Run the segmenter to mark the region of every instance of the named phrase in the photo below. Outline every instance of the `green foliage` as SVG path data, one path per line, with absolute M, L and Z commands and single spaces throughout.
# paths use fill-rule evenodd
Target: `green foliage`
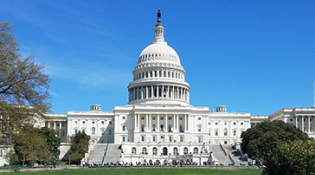
M 22 56 L 18 53 L 20 45 L 16 40 L 13 34 L 13 27 L 8 23 L 0 23 L 0 117 L 0 133 L 10 133 L 18 131 L 24 127 L 24 123 L 34 123 L 40 119 L 46 118 L 45 113 L 49 112 L 50 105 L 47 101 L 50 97 L 48 90 L 50 80 L 48 76 L 43 73 L 44 69 L 44 65 L 38 65 L 34 63 L 34 56 L 30 56 L 22 60 Z
M 10 150 L 5 156 L 5 158 L 10 165 L 17 164 L 19 163 L 19 159 L 17 154 L 12 150 Z
M 47 146 L 42 148 L 44 149 L 43 150 L 47 149 L 52 155 L 53 162 L 54 161 L 59 159 L 60 151 L 59 149 L 61 141 L 60 138 L 56 137 L 57 134 L 55 130 L 45 127 L 43 127 L 39 129 L 38 132 L 44 139 L 46 143 Z
M 89 144 L 90 136 L 85 133 L 86 132 L 81 132 L 79 131 L 78 133 L 71 137 L 70 157 L 70 159 L 71 163 L 80 164 L 80 161 L 84 158 L 85 154 L 86 153 L 88 152 L 88 148 Z
M 271 153 L 272 149 L 277 147 L 279 144 L 297 140 L 308 140 L 308 135 L 291 125 L 282 121 L 277 120 L 272 122 L 265 122 L 258 124 L 254 127 L 247 130 L 247 131 L 243 132 L 241 136 L 242 140 L 242 149 L 244 153 L 248 153 L 249 156 L 257 160 L 265 160 Z
M 290 174 L 299 175 L 308 175 L 315 174 L 315 158 L 314 160 L 315 154 L 315 143 L 314 139 L 304 141 L 298 140 L 292 142 L 284 143 L 279 144 L 278 147 L 274 148 L 271 153 L 269 157 L 267 157 L 265 163 L 266 167 L 262 175 L 292 175 Z

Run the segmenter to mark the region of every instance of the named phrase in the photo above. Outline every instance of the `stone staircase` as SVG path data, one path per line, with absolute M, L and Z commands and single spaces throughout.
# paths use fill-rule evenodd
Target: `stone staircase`
M 226 154 L 222 149 L 220 145 L 210 145 L 210 152 L 212 152 L 215 159 L 218 159 L 216 160 L 220 163 L 218 164 L 230 165 L 228 164 L 233 164 L 233 163 L 230 158 L 228 154 L 227 156 Z
M 122 145 L 118 144 L 109 144 L 108 147 L 105 158 L 104 159 L 103 165 L 104 164 L 110 163 L 114 163 L 118 162 L 121 156 L 121 150 L 120 146 Z
M 226 150 L 229 155 L 230 153 L 230 155 L 232 159 L 235 163 L 235 165 L 244 164 L 248 164 L 248 162 L 243 160 L 242 159 L 240 154 L 238 150 L 237 152 L 237 150 L 232 148 L 232 146 L 226 145 L 224 147 Z
M 90 164 L 102 164 L 106 149 L 107 149 L 107 144 L 96 144 L 93 149 L 90 153 L 88 159 Z

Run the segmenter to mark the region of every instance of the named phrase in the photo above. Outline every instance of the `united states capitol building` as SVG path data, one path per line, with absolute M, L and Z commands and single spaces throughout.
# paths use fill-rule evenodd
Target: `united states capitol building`
M 190 104 L 190 85 L 185 79 L 186 72 L 181 64 L 179 56 L 173 48 L 168 45 L 164 38 L 164 28 L 161 23 L 159 13 L 157 23 L 154 29 L 154 39 L 140 54 L 137 64 L 132 72 L 134 80 L 128 85 L 129 103 L 125 106 L 115 106 L 113 112 L 105 112 L 101 110 L 101 105 L 91 105 L 89 111 L 70 111 L 66 114 L 49 114 L 53 120 L 45 122 L 45 126 L 56 130 L 58 136 L 62 141 L 60 158 L 64 157 L 69 149 L 69 137 L 81 131 L 91 136 L 89 152 L 82 162 L 102 164 L 113 162 L 131 163 L 136 164 L 137 162 L 155 164 L 187 163 L 208 164 L 238 164 L 244 162 L 241 151 L 238 150 L 241 141 L 240 137 L 242 132 L 262 121 L 282 120 L 295 126 L 308 133 L 311 137 L 315 137 L 315 107 L 305 108 L 283 109 L 269 116 L 252 116 L 248 113 L 240 113 L 228 112 L 226 106 L 217 106 L 214 111 L 206 107 L 195 107 Z

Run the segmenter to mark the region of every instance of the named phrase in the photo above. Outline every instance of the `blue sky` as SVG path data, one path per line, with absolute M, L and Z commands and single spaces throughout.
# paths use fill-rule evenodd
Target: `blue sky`
M 25 57 L 34 54 L 36 63 L 45 65 L 45 73 L 49 75 L 51 79 L 50 87 L 51 95 L 52 111 L 56 113 L 65 113 L 72 110 L 87 111 L 91 104 L 101 104 L 104 111 L 112 111 L 115 106 L 122 106 L 128 103 L 127 85 L 132 81 L 132 70 L 136 66 L 139 54 L 153 39 L 154 34 L 153 29 L 156 23 L 156 12 L 161 9 L 162 17 L 162 24 L 165 28 L 165 39 L 171 47 L 175 49 L 180 57 L 182 65 L 186 71 L 186 81 L 191 85 L 191 104 L 195 106 L 205 106 L 212 109 L 219 105 L 226 105 L 229 112 L 248 112 L 254 115 L 269 115 L 283 108 L 294 107 L 313 107 L 313 84 L 315 77 L 315 1 L 266 0 L 262 1 L 255 0 L 241 1 L 231 0 L 187 1 L 139 0 L 135 1 L 127 0 L 104 1 L 70 0 L 57 1 L 49 0 L 1 0 L 0 23 L 9 22 L 16 28 L 14 33 L 21 46 L 20 53 Z

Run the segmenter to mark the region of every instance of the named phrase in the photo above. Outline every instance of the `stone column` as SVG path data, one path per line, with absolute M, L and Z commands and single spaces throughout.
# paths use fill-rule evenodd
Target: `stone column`
M 134 131 L 137 131 L 138 130 L 137 125 L 137 114 L 134 114 Z
M 176 125 L 175 122 L 175 114 L 173 114 L 173 119 L 172 117 L 173 121 L 173 132 L 174 132 L 176 128 L 175 125 Z
M 146 130 L 147 132 L 149 128 L 148 125 L 148 114 L 146 114 Z
M 57 122 L 53 121 L 53 127 L 56 132 L 56 123 Z
M 152 117 L 150 113 L 149 116 L 149 131 L 152 131 L 151 126 L 152 128 Z
M 300 117 L 303 119 L 301 119 L 302 123 L 302 129 L 301 129 L 304 133 L 304 116 Z
M 186 114 L 184 114 L 184 129 L 183 127 L 184 131 L 185 133 L 187 129 L 186 126 L 187 121 L 186 118 Z
M 143 97 L 143 87 L 140 87 L 140 90 L 141 94 L 140 92 L 141 98 L 140 98 L 142 101 Z
M 138 115 L 137 119 L 138 117 L 138 131 L 140 132 L 141 131 L 141 127 L 140 122 L 141 118 L 140 114 L 136 114 Z
M 168 132 L 168 117 L 166 113 L 165 115 L 165 123 L 166 127 L 165 125 L 166 132 Z
M 167 86 L 167 89 L 166 98 L 169 99 L 169 86 Z
M 171 99 L 175 99 L 175 93 L 174 89 L 175 89 L 173 85 L 172 88 Z
M 48 128 L 52 129 L 50 127 L 50 122 L 52 121 L 48 121 Z
M 159 125 L 160 118 L 158 113 L 157 116 L 157 124 L 156 131 L 159 132 L 160 130 L 160 123 Z
M 307 130 L 309 134 L 310 132 L 310 116 L 306 116 L 308 117 L 308 130 Z
M 295 116 L 295 127 L 298 128 L 298 116 Z
M 148 99 L 148 86 L 146 86 L 146 99 Z

